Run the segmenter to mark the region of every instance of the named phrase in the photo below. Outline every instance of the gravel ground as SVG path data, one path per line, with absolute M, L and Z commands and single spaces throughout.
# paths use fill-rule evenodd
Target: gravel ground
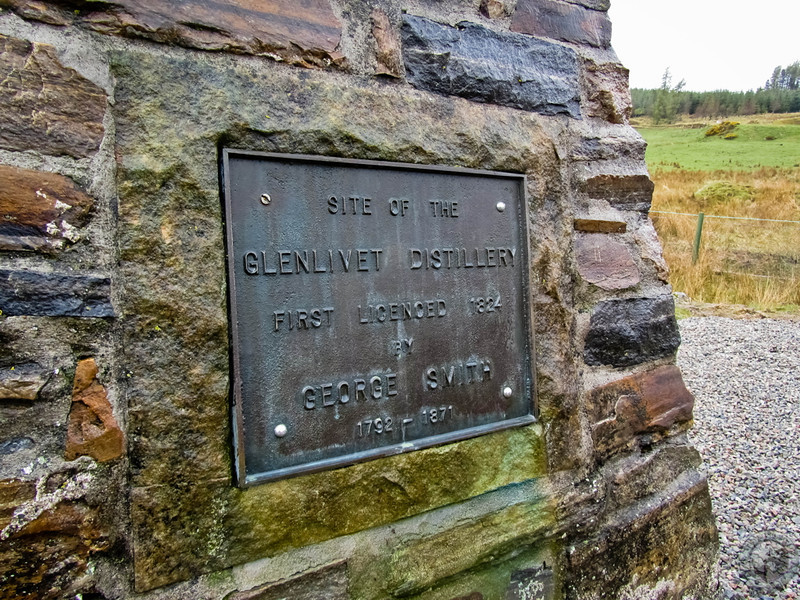
M 683 341 L 678 359 L 687 386 L 695 395 L 695 426 L 690 436 L 704 459 L 720 535 L 719 599 L 800 599 L 800 323 L 767 319 L 739 320 L 717 317 L 694 317 L 679 321 Z

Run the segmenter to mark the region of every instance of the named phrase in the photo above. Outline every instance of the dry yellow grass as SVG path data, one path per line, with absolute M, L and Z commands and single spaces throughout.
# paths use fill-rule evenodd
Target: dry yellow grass
M 751 124 L 800 124 L 800 113 L 762 113 L 764 114 L 729 116 L 724 118 L 725 120 Z M 664 125 L 664 127 L 676 126 L 682 127 L 705 128 L 715 123 L 721 119 L 704 116 L 697 116 L 685 114 L 679 114 L 675 122 L 669 125 Z M 631 124 L 635 127 L 651 127 L 655 126 L 651 117 L 641 116 L 631 119 Z
M 655 189 L 651 215 L 664 247 L 665 257 L 670 267 L 673 288 L 700 302 L 743 304 L 762 309 L 773 309 L 800 305 L 800 182 L 800 170 L 764 168 L 753 172 L 658 170 L 652 173 Z M 697 217 L 663 214 L 658 211 L 696 214 L 702 212 L 706 213 L 699 260 L 692 265 L 692 251 L 697 222 Z M 771 219 L 767 221 L 715 218 L 720 216 Z M 775 221 L 799 221 L 789 224 Z

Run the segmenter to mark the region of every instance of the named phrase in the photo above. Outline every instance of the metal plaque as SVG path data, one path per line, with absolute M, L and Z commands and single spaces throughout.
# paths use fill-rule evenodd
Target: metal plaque
M 226 215 L 233 374 L 234 436 L 238 482 L 242 486 L 437 445 L 533 422 L 530 321 L 527 300 L 527 252 L 524 175 L 369 161 L 262 153 L 225 149 L 222 168 Z

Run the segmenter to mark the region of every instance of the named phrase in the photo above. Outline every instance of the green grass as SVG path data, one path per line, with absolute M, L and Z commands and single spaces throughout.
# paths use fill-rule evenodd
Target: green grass
M 739 123 L 735 129 L 720 136 L 705 136 L 706 130 L 717 122 L 684 116 L 682 123 L 658 127 L 641 118 L 634 125 L 649 143 L 646 158 L 655 187 L 651 212 L 671 273 L 670 279 L 674 289 L 687 294 L 692 300 L 691 306 L 677 307 L 676 316 L 681 318 L 698 306 L 741 305 L 768 311 L 771 316 L 787 316 L 800 321 L 800 250 L 797 241 L 800 230 L 800 113 L 785 115 L 764 115 L 728 118 Z M 702 210 L 706 215 L 699 260 L 692 264 L 692 249 L 697 220 L 694 216 Z M 711 218 L 715 215 L 741 217 L 737 220 Z M 735 139 L 723 139 L 727 134 L 736 134 Z M 789 222 L 770 222 L 762 219 L 775 219 Z
M 744 171 L 757 169 L 761 167 L 800 167 L 800 123 L 799 119 L 787 119 L 783 122 L 764 124 L 742 122 L 733 132 L 738 136 L 734 139 L 724 139 L 718 136 L 708 137 L 704 135 L 705 127 L 678 125 L 658 127 L 636 127 L 648 143 L 646 161 L 651 171 L 656 169 L 715 170 L 733 170 Z

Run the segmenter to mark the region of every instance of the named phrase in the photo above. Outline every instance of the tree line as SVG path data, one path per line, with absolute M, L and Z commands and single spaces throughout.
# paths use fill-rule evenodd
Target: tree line
M 671 75 L 668 68 L 664 73 L 661 86 L 656 89 L 645 89 L 635 88 L 631 90 L 634 116 L 651 116 L 655 123 L 671 122 L 680 114 L 711 118 L 764 113 L 779 113 L 800 112 L 800 60 L 784 68 L 779 66 L 774 69 L 771 77 L 766 81 L 765 86 L 754 91 L 736 92 L 721 90 L 706 92 L 697 92 L 685 91 L 683 81 L 673 86 Z

